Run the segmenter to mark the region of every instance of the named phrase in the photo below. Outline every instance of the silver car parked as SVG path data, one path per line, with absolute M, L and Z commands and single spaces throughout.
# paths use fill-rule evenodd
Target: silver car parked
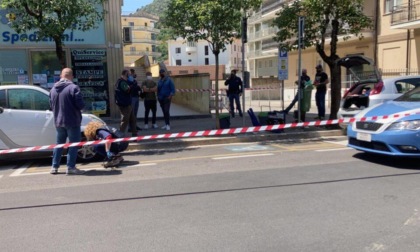
M 358 55 L 356 56 L 351 56 L 340 59 L 337 64 L 348 69 L 356 81 L 343 95 L 338 113 L 338 119 L 349 118 L 354 116 L 364 109 L 396 98 L 420 85 L 420 75 L 410 76 L 401 76 L 390 78 L 382 79 L 380 72 L 374 65 L 372 60 L 363 56 Z M 347 126 L 347 122 L 339 125 L 345 130 Z

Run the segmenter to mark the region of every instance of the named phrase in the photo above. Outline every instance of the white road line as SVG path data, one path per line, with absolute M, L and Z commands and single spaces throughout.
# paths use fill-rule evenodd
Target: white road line
M 24 171 L 28 169 L 26 168 L 20 168 L 18 169 L 11 174 L 10 177 L 14 177 L 21 176 Z
M 246 155 L 242 155 L 234 156 L 218 157 L 212 158 L 214 160 L 232 159 L 237 158 L 245 158 L 250 157 L 267 156 L 275 155 L 272 153 L 267 153 L 265 154 Z
M 135 167 L 150 166 L 157 165 L 157 163 L 146 163 L 145 164 L 141 164 L 129 166 L 126 167 Z
M 345 150 L 349 150 L 353 148 L 347 147 L 344 148 L 340 148 L 330 149 L 316 150 L 314 151 L 319 152 L 323 152 L 336 151 Z

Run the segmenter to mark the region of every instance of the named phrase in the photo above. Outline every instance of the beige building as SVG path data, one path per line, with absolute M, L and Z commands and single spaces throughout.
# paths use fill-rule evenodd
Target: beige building
M 123 35 L 124 45 L 123 49 L 124 59 L 124 66 L 129 67 L 139 66 L 135 63 L 140 64 L 148 61 L 151 64 L 157 64 L 157 57 L 161 56 L 161 53 L 157 52 L 157 47 L 159 43 L 157 40 L 157 35 L 159 34 L 160 30 L 154 27 L 159 20 L 159 17 L 143 12 L 137 12 L 129 15 L 122 15 L 121 20 L 123 31 Z M 145 56 L 149 59 L 144 59 Z
M 414 0 L 366 0 L 364 7 L 365 14 L 373 19 L 375 26 L 372 30 L 363 31 L 364 39 L 352 38 L 346 41 L 339 37 L 338 54 L 341 57 L 354 54 L 360 54 L 374 59 L 378 67 L 382 70 L 384 77 L 418 72 L 420 57 L 416 47 L 420 45 L 420 3 L 416 4 Z M 272 39 L 278 28 L 270 26 L 272 21 L 276 16 L 275 14 L 283 4 L 292 0 L 264 0 L 261 9 L 248 20 L 248 40 L 246 57 L 247 61 L 247 68 L 250 72 L 252 80 L 265 79 L 265 83 L 275 82 L 278 74 L 278 43 Z M 302 51 L 302 67 L 308 69 L 309 76 L 315 76 L 315 64 L 323 64 L 329 73 L 327 65 L 323 63 L 320 57 L 313 47 Z M 289 79 L 285 81 L 286 86 L 292 87 L 294 82 L 298 77 L 298 51 L 289 52 Z M 325 43 L 328 47 L 329 40 Z M 343 75 L 347 74 L 343 70 Z

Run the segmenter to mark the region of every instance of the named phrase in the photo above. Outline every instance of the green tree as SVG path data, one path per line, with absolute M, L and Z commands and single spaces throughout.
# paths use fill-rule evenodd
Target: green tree
M 218 93 L 219 89 L 218 83 L 219 71 L 219 54 L 226 50 L 226 45 L 232 42 L 241 30 L 240 30 L 242 14 L 243 10 L 259 7 L 262 1 L 260 0 L 172 0 L 169 4 L 162 23 L 173 30 L 176 35 L 184 38 L 189 41 L 196 41 L 203 40 L 207 41 L 215 57 L 216 67 L 216 101 L 219 99 Z M 219 120 L 219 116 L 218 101 L 216 104 L 216 127 L 220 129 Z
M 37 34 L 37 40 L 41 40 L 45 38 L 52 38 L 55 43 L 56 49 L 56 54 L 60 63 L 64 68 L 66 65 L 63 49 L 64 44 L 63 40 L 65 30 L 79 30 L 86 31 L 97 27 L 96 23 L 104 19 L 105 11 L 98 11 L 97 7 L 107 0 L 20 0 L 1 0 L 0 7 L 8 10 L 8 17 L 12 28 L 18 33 L 22 33 L 28 31 L 35 31 Z
M 275 40 L 279 42 L 281 46 L 287 48 L 289 51 L 298 49 L 298 42 L 297 38 L 298 32 L 298 20 L 300 16 L 305 18 L 304 38 L 303 43 L 305 47 L 310 47 L 314 46 L 317 52 L 330 69 L 331 97 L 331 106 L 330 119 L 336 119 L 340 104 L 341 94 L 341 71 L 340 67 L 336 65 L 336 61 L 340 58 L 337 52 L 339 37 L 346 40 L 353 36 L 363 39 L 363 31 L 367 28 L 371 28 L 373 24 L 372 19 L 364 14 L 363 9 L 363 0 L 296 0 L 290 5 L 285 4 L 277 14 L 277 18 L 272 23 L 280 29 L 276 35 Z M 325 44 L 330 38 L 329 52 L 327 52 Z

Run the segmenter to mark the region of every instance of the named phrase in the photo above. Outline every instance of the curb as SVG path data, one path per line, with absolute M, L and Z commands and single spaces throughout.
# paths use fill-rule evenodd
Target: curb
M 194 146 L 210 145 L 225 144 L 236 143 L 259 142 L 281 140 L 308 139 L 326 137 L 343 136 L 342 131 L 340 130 L 320 130 L 316 131 L 290 132 L 279 133 L 265 132 L 233 135 L 214 137 L 207 137 L 185 138 L 154 140 L 143 140 L 138 142 L 130 143 L 126 151 L 141 150 L 160 149 L 183 148 Z

